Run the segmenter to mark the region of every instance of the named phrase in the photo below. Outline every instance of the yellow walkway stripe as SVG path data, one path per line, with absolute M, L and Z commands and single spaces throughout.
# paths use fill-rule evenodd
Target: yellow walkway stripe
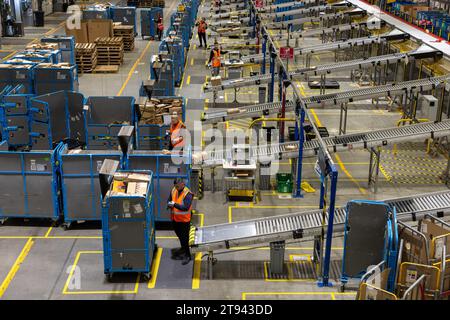
M 150 47 L 150 46 L 152 43 L 153 42 L 149 42 L 139 57 L 135 62 L 128 74 L 127 78 L 126 79 L 118 93 L 117 96 L 121 96 L 123 92 L 126 87 L 139 63 L 142 59 Z
M 34 241 L 30 238 L 29 238 L 16 260 L 5 279 L 2 283 L 0 287 L 0 298 L 1 298 L 9 286 L 11 282 L 15 276 L 17 272 L 29 253 L 34 243 Z
M 331 295 L 356 295 L 356 292 L 318 292 L 312 291 L 314 292 L 242 292 L 242 300 L 246 300 L 247 296 L 251 295 L 254 296 L 275 295 Z
M 341 160 L 340 156 L 336 153 L 335 152 L 335 157 L 337 161 L 340 168 L 358 188 L 361 193 L 365 195 L 367 193 L 366 189 L 362 188 L 359 183 L 350 173 L 346 168 L 342 161 Z
M 192 290 L 196 290 L 200 288 L 201 263 L 202 254 L 203 253 L 199 252 L 195 254 L 193 270 L 192 285 Z M 200 227 L 203 227 L 204 223 L 204 214 L 202 213 L 194 213 L 194 215 L 196 215 L 200 216 Z
M 13 56 L 17 53 L 17 49 L 16 51 L 14 51 L 10 54 L 3 58 L 2 60 L 7 60 Z
M 314 109 L 310 109 L 311 111 L 311 113 L 313 116 L 317 125 L 317 126 L 322 127 L 321 121 L 319 119 Z
M 153 289 L 155 287 L 161 259 L 163 248 L 158 248 L 155 256 L 152 262 L 151 273 L 151 278 L 148 283 L 148 287 L 149 289 Z
M 186 82 L 187 85 L 190 85 L 191 76 L 189 75 Z

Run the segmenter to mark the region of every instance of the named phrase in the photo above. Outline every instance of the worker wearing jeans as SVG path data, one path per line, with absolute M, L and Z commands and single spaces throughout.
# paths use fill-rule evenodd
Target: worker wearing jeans
M 217 76 L 220 74 L 221 60 L 221 54 L 224 54 L 228 52 L 226 51 L 221 51 L 221 50 L 217 42 L 215 42 L 215 44 L 212 50 L 211 51 L 208 63 L 208 65 L 211 65 L 212 70 L 211 72 L 213 77 Z
M 188 264 L 191 260 L 191 256 L 189 246 L 189 235 L 192 212 L 193 193 L 186 187 L 183 179 L 177 178 L 174 182 L 174 187 L 172 190 L 168 200 L 168 206 L 171 210 L 171 218 L 174 230 L 180 242 L 181 248 L 172 251 L 172 258 L 176 260 L 182 260 L 182 265 Z

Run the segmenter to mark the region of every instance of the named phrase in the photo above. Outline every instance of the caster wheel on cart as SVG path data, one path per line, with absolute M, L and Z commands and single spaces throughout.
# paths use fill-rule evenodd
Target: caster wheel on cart
M 61 225 L 63 226 L 62 227 L 64 231 L 66 231 L 70 229 L 70 224 L 65 223 Z
M 341 284 L 339 288 L 339 292 L 343 293 L 345 290 L 345 284 Z
M 142 275 L 145 282 L 148 282 L 151 278 L 151 274 L 149 273 L 143 273 Z
M 106 279 L 109 283 L 110 282 L 112 281 L 113 273 L 107 273 L 108 274 L 105 274 Z

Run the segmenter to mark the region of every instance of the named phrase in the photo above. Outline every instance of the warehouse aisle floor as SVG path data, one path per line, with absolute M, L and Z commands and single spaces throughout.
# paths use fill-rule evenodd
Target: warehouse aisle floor
M 8 220 L 0 229 L 0 299 L 217 299 L 354 299 L 356 292 L 339 293 L 336 285 L 329 288 L 319 288 L 316 283 L 314 267 L 310 259 L 312 252 L 312 242 L 306 241 L 289 244 L 286 250 L 286 275 L 276 276 L 270 273 L 269 250 L 267 246 L 248 251 L 238 248 L 216 256 L 218 261 L 214 268 L 213 281 L 208 278 L 206 260 L 201 254 L 197 254 L 194 261 L 181 269 L 181 261 L 170 260 L 170 248 L 178 247 L 178 241 L 173 231 L 157 231 L 158 250 L 155 257 L 151 280 L 146 282 L 135 274 L 114 276 L 112 282 L 108 282 L 103 274 L 103 264 L 101 230 L 98 225 L 80 224 L 66 231 L 45 221 L 28 221 Z M 374 194 L 368 189 L 367 182 L 369 155 L 366 151 L 350 151 L 333 156 L 338 167 L 339 175 L 337 205 L 342 206 L 351 199 L 381 199 L 447 189 L 438 179 L 431 181 L 421 180 L 417 163 L 429 163 L 429 169 L 436 173 L 445 168 L 446 159 L 432 159 L 423 152 L 422 142 L 416 142 L 407 150 L 401 145 L 384 151 L 378 193 Z M 257 203 L 236 202 L 224 203 L 224 195 L 219 191 L 212 193 L 207 191 L 197 206 L 198 213 L 192 218 L 195 225 L 208 225 L 308 210 L 319 207 L 319 180 L 313 170 L 315 159 L 305 159 L 303 170 L 304 178 L 317 191 L 305 194 L 303 199 L 294 199 L 274 191 L 262 191 Z M 136 50 L 125 54 L 125 62 L 117 74 L 81 75 L 80 80 L 80 90 L 85 96 L 116 95 L 128 95 L 137 97 L 141 80 L 148 78 L 150 56 L 157 52 L 158 42 L 150 42 L 136 38 Z M 203 111 L 211 107 L 212 96 L 203 94 L 202 87 L 210 73 L 205 65 L 210 51 L 198 47 L 198 39 L 195 31 L 186 63 L 186 72 L 177 94 L 187 99 L 187 127 L 193 131 Z M 399 117 L 398 113 L 379 109 L 367 109 L 349 113 L 348 131 L 366 131 L 374 128 L 391 127 Z M 316 123 L 327 127 L 331 134 L 336 134 L 339 120 L 339 110 L 312 110 Z M 342 238 L 334 238 L 332 252 L 332 279 L 338 279 L 342 255 Z M 177 0 L 166 0 L 165 21 L 176 6 Z M 285 160 L 277 162 L 282 172 L 290 172 L 290 161 Z M 231 128 L 248 128 L 248 121 L 229 123 Z M 232 98 L 233 92 L 227 92 L 219 97 L 221 102 Z M 193 143 L 196 148 L 201 148 L 202 131 Z M 250 100 L 256 98 L 241 90 L 240 97 L 247 95 Z M 302 86 L 306 95 L 315 93 Z M 255 94 L 258 88 L 248 88 Z M 205 176 L 209 176 L 209 171 L 205 169 Z M 342 86 L 352 86 L 344 82 Z M 397 164 L 402 163 L 402 171 Z

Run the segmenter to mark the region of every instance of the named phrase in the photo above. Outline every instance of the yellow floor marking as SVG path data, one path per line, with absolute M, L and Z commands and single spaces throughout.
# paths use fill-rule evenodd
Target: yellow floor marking
M 189 85 L 190 84 L 191 76 L 189 75 L 187 79 L 186 84 Z
M 46 233 L 44 237 L 47 238 L 48 238 L 54 226 L 54 222 L 49 228 Z
M 311 109 L 311 113 L 313 116 L 317 125 L 317 126 L 322 127 L 322 125 L 314 109 Z
M 7 275 L 5 279 L 2 283 L 0 287 L 0 298 L 2 297 L 12 281 L 20 267 L 25 260 L 34 243 L 34 241 L 30 238 L 29 238 L 15 262 L 10 270 Z
M 133 74 L 139 63 L 142 59 L 150 47 L 150 46 L 152 42 L 149 42 L 141 54 L 135 62 L 128 74 L 128 75 L 126 79 L 118 93 L 117 96 L 121 96 L 123 92 L 131 78 Z
M 190 65 L 193 66 L 194 62 L 194 58 L 191 58 L 191 60 Z
M 194 290 L 199 289 L 200 285 L 201 265 L 202 252 L 199 252 L 195 254 L 193 271 L 192 284 L 192 290 Z M 193 214 L 196 215 L 200 216 L 200 227 L 203 227 L 204 223 L 204 214 L 202 213 L 197 213 Z
M 246 300 L 247 296 L 252 295 L 252 296 L 277 295 L 330 295 L 328 296 L 335 295 L 356 295 L 356 292 L 242 292 L 242 300 Z
M 137 294 L 138 292 L 140 278 L 140 274 L 138 274 L 136 280 L 134 290 L 108 290 L 102 291 L 104 290 L 94 291 L 67 291 L 70 282 L 76 269 L 76 267 L 79 261 L 81 254 L 102 254 L 104 251 L 78 251 L 70 272 L 65 284 L 62 292 L 63 294 L 72 295 L 95 294 Z
M 267 282 L 304 282 L 308 281 L 313 282 L 317 281 L 317 279 L 310 278 L 300 279 L 293 279 L 291 267 L 291 264 L 296 262 L 288 263 L 286 265 L 288 269 L 288 279 L 273 279 L 269 278 L 268 271 L 268 262 L 265 261 L 264 264 L 264 281 Z
M 158 248 L 155 256 L 152 263 L 151 272 L 151 278 L 148 283 L 148 287 L 149 289 L 153 289 L 155 287 L 161 259 L 163 248 Z
M 338 163 L 338 164 L 341 169 L 353 183 L 357 186 L 359 190 L 362 194 L 366 195 L 367 193 L 366 189 L 362 188 L 359 183 L 350 173 L 345 166 L 341 160 L 340 156 L 336 153 L 335 152 L 335 157 Z
M 382 166 L 380 162 L 379 167 L 379 168 L 383 175 L 386 179 L 387 181 L 392 182 L 392 178 L 387 172 L 383 166 Z
M 17 51 L 13 51 L 13 52 L 2 59 L 3 60 L 7 60 L 13 56 L 17 53 Z
M 204 110 L 208 110 L 208 107 L 209 99 L 205 99 L 205 101 Z

